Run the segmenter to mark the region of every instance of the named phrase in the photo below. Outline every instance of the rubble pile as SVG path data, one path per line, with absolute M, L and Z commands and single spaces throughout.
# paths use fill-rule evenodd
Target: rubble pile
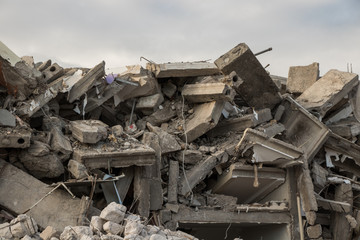
M 290 67 L 288 78 L 269 75 L 246 44 L 241 43 L 220 57 L 213 63 L 206 62 L 156 63 L 149 60 L 145 69 L 139 65 L 129 66 L 125 72 L 115 73 L 105 68 L 105 61 L 91 68 L 64 68 L 50 61 L 35 63 L 32 57 L 18 57 L 0 41 L 0 171 L 0 238 L 12 239 L 245 239 L 356 239 L 360 233 L 360 203 L 357 199 L 360 189 L 360 149 L 358 137 L 360 133 L 360 96 L 358 75 L 333 69 L 319 77 L 319 63 L 302 66 Z

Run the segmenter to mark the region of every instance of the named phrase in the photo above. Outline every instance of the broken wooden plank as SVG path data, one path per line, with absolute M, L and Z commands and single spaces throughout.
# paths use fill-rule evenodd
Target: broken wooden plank
M 84 94 L 92 87 L 95 82 L 95 81 L 99 79 L 105 75 L 105 69 L 104 71 L 105 64 L 104 60 L 102 62 L 94 67 L 72 86 L 73 87 L 69 90 L 67 100 L 71 103 L 73 102 Z
M 50 225 L 54 227 L 59 231 L 63 231 L 66 226 L 76 226 L 81 224 L 86 215 L 86 209 L 80 209 L 83 200 L 78 198 L 74 198 L 68 193 L 58 189 L 47 195 L 52 189 L 46 184 L 19 169 L 0 159 L 0 167 L 1 171 L 0 180 L 0 205 L 5 207 L 18 214 L 26 212 L 29 216 L 33 217 L 42 229 Z M 43 198 L 37 205 L 34 204 Z
M 182 90 L 182 94 L 186 100 L 190 102 L 199 103 L 210 102 L 220 100 L 228 101 L 232 101 L 235 95 L 235 94 L 231 88 L 227 85 L 223 83 L 200 83 L 196 84 L 185 84 Z
M 234 70 L 240 78 L 241 84 L 235 90 L 237 91 L 250 107 L 254 107 L 255 109 L 270 108 L 271 109 L 281 101 L 281 97 L 278 92 L 278 89 L 276 85 L 250 49 L 245 43 L 241 43 L 220 57 L 215 62 L 216 66 L 220 69 L 222 73 L 226 75 L 231 73 Z
M 311 64 L 306 66 L 291 66 L 289 69 L 288 78 L 286 84 L 286 88 L 288 92 L 293 93 L 302 93 L 319 79 L 319 63 L 315 62 Z
M 227 195 L 234 196 L 238 198 L 238 203 L 245 203 L 243 204 L 258 202 L 265 197 L 271 192 L 285 182 L 285 171 L 281 169 L 275 168 L 263 167 L 258 169 L 256 180 L 257 180 L 259 185 L 256 188 L 254 185 L 255 178 L 254 167 L 247 165 L 243 165 L 239 163 L 235 163 L 230 166 L 229 171 L 224 172 L 218 179 L 212 190 L 215 193 Z
M 126 167 L 135 165 L 138 166 L 142 166 L 151 165 L 155 163 L 155 152 L 153 149 L 144 146 L 144 147 L 120 150 L 108 151 L 101 149 L 75 149 L 73 154 L 73 158 L 78 161 L 83 163 L 88 169 L 104 168 L 113 167 Z
M 160 78 L 181 77 L 192 77 L 219 74 L 219 70 L 214 63 L 202 62 L 178 62 L 176 63 L 167 63 L 159 64 L 151 63 L 147 63 L 147 69 L 153 72 L 156 78 Z
M 305 108 L 310 111 L 318 113 L 320 117 L 324 117 L 327 111 L 331 109 L 334 106 L 350 92 L 358 83 L 358 75 L 353 73 L 344 72 L 332 69 L 333 70 L 328 71 L 324 76 L 317 81 L 309 88 L 302 93 L 296 100 Z

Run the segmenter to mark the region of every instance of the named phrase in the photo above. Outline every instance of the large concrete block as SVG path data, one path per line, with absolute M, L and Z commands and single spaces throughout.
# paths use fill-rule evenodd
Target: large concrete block
M 235 89 L 247 103 L 250 107 L 254 107 L 255 109 L 272 108 L 282 100 L 278 92 L 278 88 L 266 71 L 262 66 L 250 49 L 245 43 L 241 43 L 220 57 L 215 62 L 216 66 L 220 69 L 222 73 L 228 75 L 234 70 L 239 77 L 238 81 L 242 81 Z
M 72 136 L 74 137 L 81 142 L 94 144 L 101 140 L 106 138 L 107 136 L 107 131 L 108 125 L 98 120 L 79 120 L 75 121 L 72 121 L 70 127 L 72 132 Z
M 30 144 L 31 132 L 27 130 L 23 129 L 13 129 L 10 131 L 6 129 L 0 129 L 0 148 L 26 148 L 30 146 Z
M 289 69 L 288 77 L 286 85 L 287 91 L 291 93 L 302 93 L 314 83 L 319 79 L 319 63 L 312 63 L 312 64 L 305 66 L 291 66 Z

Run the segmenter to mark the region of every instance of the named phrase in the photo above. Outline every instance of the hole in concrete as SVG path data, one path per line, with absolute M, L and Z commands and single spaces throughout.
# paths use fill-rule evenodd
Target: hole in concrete
M 55 65 L 54 67 L 53 65 L 50 69 L 51 72 L 54 72 L 56 69 Z
M 231 93 L 230 89 L 227 89 L 225 93 L 225 95 L 230 95 L 230 91 Z
M 46 75 L 44 73 L 43 76 L 44 80 L 46 77 Z
M 19 138 L 17 142 L 20 144 L 26 143 L 25 142 L 25 140 L 23 138 Z
M 233 76 L 232 80 L 234 81 L 232 82 L 237 82 L 238 81 L 238 77 L 237 76 Z

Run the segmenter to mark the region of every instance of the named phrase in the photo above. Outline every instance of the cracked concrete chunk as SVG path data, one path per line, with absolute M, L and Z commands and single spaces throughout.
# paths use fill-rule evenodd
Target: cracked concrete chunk
M 83 164 L 71 159 L 68 164 L 68 169 L 72 176 L 76 178 L 77 179 L 82 179 L 87 178 L 89 174 L 88 175 L 87 168 Z

